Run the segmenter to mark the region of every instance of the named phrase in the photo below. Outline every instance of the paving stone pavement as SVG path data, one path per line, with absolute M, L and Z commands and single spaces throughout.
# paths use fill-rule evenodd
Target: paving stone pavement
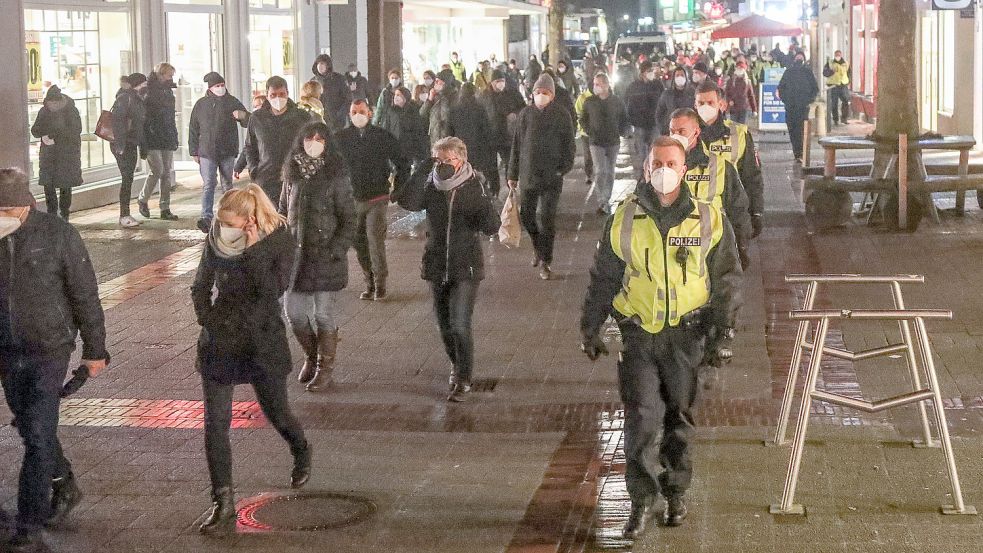
M 805 288 L 784 284 L 785 273 L 924 273 L 927 282 L 904 289 L 910 306 L 954 309 L 954 320 L 929 325 L 966 501 L 983 506 L 983 442 L 983 388 L 977 368 L 983 342 L 983 299 L 972 291 L 983 264 L 983 217 L 973 201 L 965 218 L 944 213 L 941 226 L 926 221 L 916 234 L 895 234 L 856 223 L 829 233 L 810 232 L 803 218 L 798 180 L 782 135 L 759 139 L 766 178 L 766 231 L 753 246 L 735 361 L 701 399 L 690 520 L 680 529 L 659 528 L 633 546 L 618 538 L 626 513 L 622 424 L 614 356 L 592 365 L 578 350 L 577 320 L 601 220 L 595 216 L 578 166 L 567 180 L 560 214 L 554 282 L 541 282 L 531 267 L 528 236 L 516 251 L 487 243 L 488 276 L 481 286 L 475 318 L 478 392 L 471 404 L 449 405 L 442 399 L 449 369 L 432 318 L 428 289 L 418 277 L 424 230 L 420 216 L 390 209 L 391 298 L 384 303 L 360 302 L 354 257 L 352 285 L 341 300 L 342 338 L 334 387 L 327 393 L 313 396 L 291 382 L 291 402 L 315 447 L 315 474 L 302 497 L 280 507 L 301 525 L 344 519 L 347 504 L 315 494 L 347 494 L 370 501 L 375 511 L 353 525 L 316 531 L 252 531 L 244 514 L 238 537 L 220 542 L 202 539 L 194 529 L 209 505 L 201 429 L 200 383 L 193 366 L 197 331 L 188 294 L 202 238 L 193 228 L 198 190 L 190 178 L 174 197 L 177 224 L 154 220 L 131 232 L 117 229 L 112 207 L 80 214 L 74 218 L 93 254 L 107 316 L 113 367 L 63 404 L 60 434 L 87 495 L 69 527 L 47 536 L 55 552 L 260 551 L 702 551 L 975 551 L 983 535 L 980 517 L 942 517 L 937 507 L 950 499 L 941 451 L 907 446 L 919 429 L 913 406 L 866 416 L 825 404 L 814 405 L 797 500 L 808 507 L 808 517 L 772 517 L 766 507 L 780 498 L 789 451 L 760 445 L 773 431 L 796 330 L 785 313 L 800 304 Z M 247 386 L 238 388 L 235 399 L 234 468 L 241 514 L 287 490 L 290 460 L 285 446 L 263 419 Z M 911 386 L 898 359 L 827 364 L 820 382 L 823 388 L 870 400 Z M 21 446 L 10 425 L 0 430 L 0 504 L 13 511 Z M 850 323 L 831 329 L 833 342 L 854 350 L 885 345 L 898 331 L 888 325 Z M 836 287 L 819 302 L 822 307 L 885 307 L 890 300 L 886 289 Z M 620 158 L 615 197 L 622 197 L 633 185 L 624 155 Z M 605 336 L 616 347 L 616 329 Z

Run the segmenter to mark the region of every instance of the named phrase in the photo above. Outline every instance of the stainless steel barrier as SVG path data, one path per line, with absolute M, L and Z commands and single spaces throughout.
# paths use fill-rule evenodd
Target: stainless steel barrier
M 976 508 L 964 503 L 942 401 L 941 393 L 925 323 L 925 319 L 952 319 L 952 312 L 945 310 L 909 310 L 901 308 L 893 310 L 816 310 L 808 309 L 789 312 L 790 319 L 805 322 L 818 321 L 814 343 L 804 343 L 805 330 L 800 326 L 801 339 L 797 343 L 797 353 L 811 344 L 812 354 L 806 376 L 781 503 L 770 505 L 771 514 L 792 515 L 805 515 L 804 506 L 793 503 L 802 459 L 812 400 L 818 400 L 866 412 L 876 412 L 917 402 L 924 414 L 924 402 L 932 401 L 941 444 L 952 489 L 953 505 L 943 505 L 942 514 L 977 515 Z M 871 402 L 848 397 L 815 389 L 824 354 L 870 358 L 891 351 L 908 351 L 912 356 L 916 343 L 928 380 L 928 388 L 922 388 L 919 380 L 915 381 L 913 391 L 893 397 Z M 831 319 L 876 320 L 896 320 L 902 323 L 915 323 L 914 343 L 910 339 L 910 329 L 903 349 L 891 346 L 855 353 L 824 346 Z M 876 280 L 864 282 L 890 282 L 895 291 L 895 300 L 900 301 L 900 289 L 892 276 L 885 280 Z M 821 279 L 810 280 L 810 291 L 807 295 L 807 305 L 815 299 L 815 285 Z M 914 367 L 913 374 L 917 372 L 917 365 L 909 358 L 909 364 Z M 785 391 L 788 396 L 791 387 Z M 856 280 L 857 275 L 849 275 Z
M 787 275 L 784 280 L 789 283 L 808 283 L 802 310 L 813 310 L 820 283 L 857 284 L 890 284 L 895 309 L 904 310 L 905 304 L 901 289 L 901 283 L 924 283 L 924 277 L 920 275 L 873 275 L 840 274 L 836 275 Z M 783 398 L 774 440 L 764 442 L 769 446 L 780 446 L 788 443 L 786 434 L 794 397 L 798 374 L 801 370 L 803 351 L 813 351 L 816 341 L 808 341 L 810 319 L 796 319 L 800 320 Z M 859 352 L 854 352 L 832 347 L 823 346 L 823 353 L 832 357 L 854 361 L 863 360 L 902 352 L 906 353 L 906 361 L 915 391 L 922 388 L 921 374 L 912 340 L 910 321 L 902 318 L 899 322 L 902 339 L 901 343 Z M 933 440 L 925 406 L 919 402 L 918 406 L 923 438 L 912 442 L 914 447 L 939 447 L 938 440 Z

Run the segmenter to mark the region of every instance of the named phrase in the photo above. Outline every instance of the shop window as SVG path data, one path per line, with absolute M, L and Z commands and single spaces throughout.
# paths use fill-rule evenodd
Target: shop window
M 276 9 L 288 9 L 292 7 L 292 0 L 249 0 L 249 7 L 255 9 L 271 8 Z
M 954 113 L 955 109 L 955 19 L 956 15 L 954 11 L 949 10 L 941 12 L 939 16 L 939 54 L 938 58 L 939 70 L 939 79 L 938 83 L 940 90 L 939 97 L 940 103 L 939 110 L 944 113 L 950 115 Z
M 250 30 L 249 35 L 251 78 L 252 90 L 256 93 L 264 93 L 266 80 L 270 77 L 276 75 L 285 77 L 293 90 L 295 82 L 291 77 L 296 74 L 294 55 L 294 21 L 292 15 L 273 15 L 259 14 L 250 16 Z M 263 0 L 269 2 L 273 0 Z
M 168 11 L 166 15 L 168 52 L 168 60 L 176 69 L 175 79 L 176 115 L 179 138 L 179 148 L 175 156 L 176 161 L 190 161 L 191 157 L 187 149 L 187 139 L 192 108 L 198 99 L 205 95 L 208 86 L 203 80 L 204 76 L 211 71 L 223 72 L 223 63 L 222 16 L 218 13 L 196 13 L 176 11 Z
M 215 6 L 222 5 L 222 0 L 165 0 L 165 3 L 172 5 L 208 5 Z
M 120 77 L 133 71 L 132 41 L 129 32 L 129 15 L 124 12 L 107 12 L 27 9 L 25 13 L 25 27 L 28 50 L 37 52 L 38 86 L 29 91 L 28 116 L 29 124 L 33 124 L 48 89 L 54 84 L 74 100 L 82 119 L 82 168 L 86 170 L 116 163 L 106 143 L 92 134 L 102 110 L 110 110 L 118 90 Z M 39 140 L 30 137 L 30 158 L 35 176 L 37 171 Z

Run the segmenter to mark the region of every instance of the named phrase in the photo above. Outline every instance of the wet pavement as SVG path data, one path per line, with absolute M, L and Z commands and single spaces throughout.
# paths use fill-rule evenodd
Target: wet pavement
M 528 236 L 515 251 L 489 241 L 487 278 L 481 285 L 475 319 L 477 393 L 468 405 L 444 402 L 448 365 L 432 318 L 428 289 L 418 276 L 425 226 L 421 216 L 390 208 L 391 298 L 381 303 L 358 301 L 360 280 L 352 254 L 353 279 L 340 304 L 342 337 L 334 385 L 327 393 L 313 396 L 291 381 L 291 402 L 314 447 L 315 474 L 301 495 L 286 487 L 291 461 L 285 446 L 264 420 L 247 386 L 237 389 L 232 434 L 241 534 L 225 542 L 202 539 L 195 530 L 209 503 L 201 429 L 201 391 L 193 360 L 197 328 L 188 292 L 200 252 L 202 235 L 193 229 L 197 197 L 193 181 L 179 189 L 172 204 L 180 222 L 150 221 L 135 232 L 117 229 L 112 208 L 78 214 L 73 220 L 92 251 L 107 317 L 113 366 L 63 405 L 60 433 L 87 495 L 68 528 L 48 535 L 54 550 L 67 552 L 304 551 L 637 551 L 971 551 L 979 547 L 983 525 L 978 517 L 944 517 L 937 508 L 950 500 L 941 451 L 909 447 L 920 427 L 914 406 L 868 415 L 818 402 L 813 407 L 797 497 L 808 509 L 806 518 L 769 515 L 768 505 L 780 499 L 789 450 L 761 445 L 773 434 L 797 329 L 786 313 L 801 304 L 806 288 L 783 282 L 787 273 L 919 273 L 927 282 L 904 287 L 909 306 L 953 309 L 955 319 L 929 324 L 964 493 L 969 504 L 983 504 L 983 385 L 978 368 L 983 348 L 983 297 L 972 292 L 983 269 L 983 216 L 972 201 L 964 218 L 943 211 L 941 226 L 926 220 L 915 234 L 898 234 L 856 223 L 823 234 L 810 231 L 803 216 L 798 182 L 787 142 L 778 134 L 758 139 L 766 177 L 766 230 L 753 246 L 734 362 L 700 398 L 690 518 L 682 528 L 658 528 L 633 545 L 619 538 L 629 505 L 624 485 L 623 415 L 618 397 L 614 355 L 592 364 L 579 352 L 578 316 L 602 219 L 595 217 L 579 167 L 568 177 L 561 207 L 553 281 L 543 283 L 531 267 Z M 898 393 L 911 386 L 901 358 L 824 364 L 819 388 L 868 400 Z M 827 344 L 854 350 L 880 346 L 897 339 L 896 325 L 851 322 L 832 326 Z M 833 286 L 821 295 L 817 307 L 870 308 L 890 306 L 887 288 Z M 0 503 L 12 512 L 21 447 L 12 427 L 2 426 L 0 436 Z M 632 184 L 622 155 L 615 196 L 624 195 Z M 605 338 L 617 348 L 617 329 L 609 328 Z

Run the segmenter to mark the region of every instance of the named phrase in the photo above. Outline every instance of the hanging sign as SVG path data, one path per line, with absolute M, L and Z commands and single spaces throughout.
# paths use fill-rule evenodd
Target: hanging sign
M 28 98 L 29 102 L 37 102 L 43 100 L 43 87 L 41 65 L 41 54 L 40 37 L 38 31 L 27 31 L 25 34 L 25 41 L 27 60 L 27 72 Z

